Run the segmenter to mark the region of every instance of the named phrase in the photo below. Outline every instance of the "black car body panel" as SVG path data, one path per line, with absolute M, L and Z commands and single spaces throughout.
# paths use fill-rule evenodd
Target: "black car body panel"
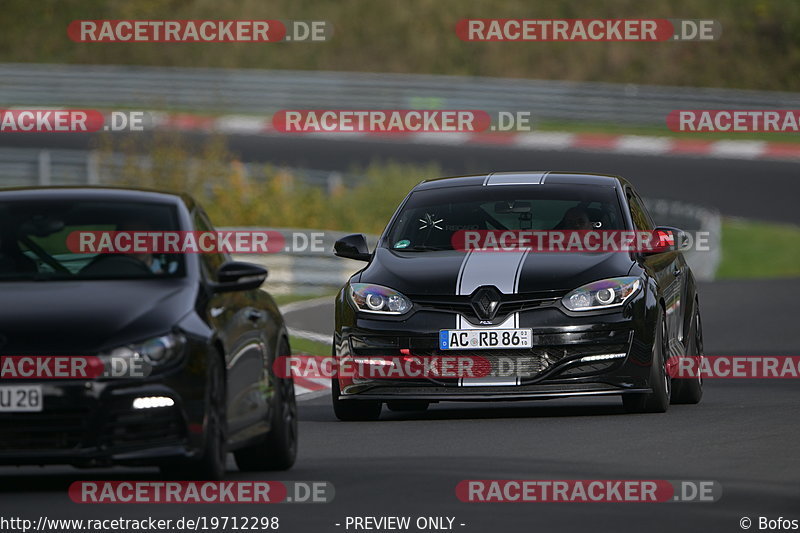
M 489 253 L 485 254 L 486 269 L 478 265 L 475 272 L 470 273 L 474 279 L 458 280 L 465 261 L 465 252 L 451 250 L 433 251 L 424 254 L 398 251 L 380 247 L 375 250 L 375 258 L 361 273 L 357 280 L 389 286 L 407 295 L 440 294 L 456 294 L 458 281 L 482 285 L 493 285 L 513 282 L 516 271 L 520 267 L 517 293 L 527 293 L 562 290 L 569 287 L 574 288 L 597 279 L 616 276 L 622 271 L 627 272 L 634 265 L 629 255 L 615 252 L 599 253 L 571 253 L 567 262 L 564 253 L 547 254 L 543 253 L 527 254 L 521 261 L 520 254 L 511 252 L 498 253 L 489 259 Z M 497 263 L 509 264 L 515 270 L 511 274 L 493 282 L 490 277 Z M 468 261 L 482 260 L 482 254 L 472 254 Z
M 355 274 L 337 296 L 333 353 L 341 359 L 348 358 L 412 355 L 425 357 L 455 353 L 438 349 L 439 330 L 509 327 L 533 329 L 532 349 L 458 351 L 458 355 L 489 357 L 533 357 L 532 374 L 509 386 L 465 386 L 457 380 L 369 378 L 338 376 L 338 400 L 418 400 L 431 402 L 455 400 L 508 400 L 651 392 L 650 378 L 657 316 L 666 316 L 670 356 L 686 353 L 686 336 L 697 299 L 694 278 L 680 251 L 669 251 L 653 254 L 626 252 L 573 253 L 471 252 L 452 250 L 407 251 L 395 249 L 389 239 L 401 213 L 413 195 L 427 191 L 444 191 L 451 199 L 463 194 L 488 194 L 492 179 L 515 190 L 573 190 L 589 199 L 598 191 L 620 205 L 619 230 L 652 229 L 637 226 L 631 215 L 627 197 L 638 198 L 629 183 L 620 177 L 590 174 L 541 172 L 496 174 L 435 179 L 418 184 L 396 211 L 365 268 Z M 639 290 L 621 307 L 591 311 L 569 311 L 561 299 L 571 291 L 593 281 L 625 276 L 641 279 Z M 414 304 L 410 311 L 401 315 L 379 315 L 358 311 L 348 295 L 350 283 L 376 284 L 398 291 Z M 498 310 L 490 320 L 477 314 L 475 298 L 485 289 L 494 290 Z M 582 356 L 624 353 L 624 358 L 581 363 Z
M 270 413 L 278 408 L 273 362 L 282 343 L 288 344 L 288 337 L 282 316 L 270 294 L 260 290 L 221 292 L 213 290 L 215 274 L 210 267 L 230 260 L 225 254 L 184 254 L 185 272 L 180 276 L 162 279 L 22 280 L 0 280 L 0 356 L 27 355 L 93 356 L 173 332 L 185 339 L 181 358 L 143 377 L 32 380 L 0 379 L 0 386 L 35 382 L 42 385 L 44 404 L 42 412 L 0 413 L 0 464 L 72 464 L 78 466 L 167 464 L 203 455 L 208 411 L 206 392 L 208 359 L 215 353 L 223 354 L 227 396 L 227 439 L 229 452 L 264 438 L 270 430 Z M 15 189 L 0 191 L 0 206 L 42 202 L 68 203 L 73 201 L 126 202 L 172 206 L 178 215 L 177 230 L 213 229 L 201 207 L 189 197 L 141 190 L 106 188 L 55 188 Z M 133 398 L 163 396 L 174 399 L 174 407 L 132 410 Z

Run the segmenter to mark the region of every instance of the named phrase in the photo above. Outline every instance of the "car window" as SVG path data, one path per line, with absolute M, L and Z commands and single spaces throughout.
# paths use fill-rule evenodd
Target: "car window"
M 432 249 L 452 249 L 452 239 L 455 232 L 464 230 L 611 230 L 624 228 L 618 199 L 613 187 L 577 187 L 552 185 L 544 187 L 534 186 L 471 187 L 458 190 L 450 188 L 417 191 L 413 193 L 396 218 L 387 234 L 385 245 L 394 249 L 419 250 Z
M 629 192 L 627 195 L 631 218 L 637 231 L 651 231 L 654 229 L 654 225 L 642 203 L 635 194 Z
M 185 276 L 184 259 L 178 254 L 153 253 L 138 251 L 123 253 L 112 251 L 113 236 L 121 232 L 130 234 L 136 232 L 154 233 L 178 230 L 177 213 L 173 205 L 122 201 L 74 200 L 61 200 L 0 202 L 0 281 L 27 279 L 45 280 L 128 279 L 148 279 Z

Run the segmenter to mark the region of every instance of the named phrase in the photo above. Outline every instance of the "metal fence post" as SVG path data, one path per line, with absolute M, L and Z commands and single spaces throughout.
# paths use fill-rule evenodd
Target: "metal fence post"
M 87 169 L 87 185 L 96 185 L 100 183 L 99 170 L 99 154 L 97 150 L 93 150 L 88 153 L 86 160 Z
M 42 186 L 51 185 L 51 158 L 49 150 L 41 150 L 38 155 L 38 184 Z

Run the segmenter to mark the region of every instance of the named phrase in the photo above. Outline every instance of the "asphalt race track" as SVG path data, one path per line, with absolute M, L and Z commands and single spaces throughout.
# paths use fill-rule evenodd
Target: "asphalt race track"
M 618 398 L 494 404 L 439 404 L 420 416 L 385 412 L 378 423 L 344 423 L 335 421 L 327 396 L 301 402 L 300 453 L 295 468 L 287 473 L 263 474 L 259 479 L 332 481 L 337 491 L 332 504 L 284 504 L 272 506 L 222 505 L 93 505 L 72 503 L 65 490 L 75 479 L 158 479 L 156 470 L 77 470 L 66 467 L 0 468 L 0 516 L 67 518 L 126 518 L 198 516 L 279 515 L 282 531 L 315 532 L 355 531 L 344 527 L 346 516 L 455 516 L 455 531 L 526 533 L 573 531 L 742 531 L 738 521 L 747 515 L 757 531 L 759 517 L 800 519 L 800 459 L 796 451 L 800 440 L 800 381 L 786 380 L 707 380 L 704 400 L 698 406 L 672 406 L 667 414 L 625 415 Z M 233 146 L 245 156 L 324 169 L 345 169 L 372 156 L 417 161 L 437 160 L 447 172 L 535 168 L 588 169 L 622 174 L 637 184 L 645 195 L 684 199 L 717 207 L 725 214 L 798 223 L 796 166 L 788 163 L 610 155 L 572 152 L 531 152 L 486 148 L 452 148 L 332 141 L 273 141 L 234 139 Z M 727 281 L 701 284 L 700 293 L 707 355 L 800 355 L 800 279 L 767 281 Z M 722 497 L 717 503 L 559 503 L 461 503 L 455 496 L 455 484 L 464 479 L 633 479 L 714 480 L 722 484 Z M 327 334 L 333 329 L 330 303 L 289 315 L 293 327 Z M 233 470 L 230 479 L 253 479 Z
M 346 515 L 456 516 L 456 530 L 468 532 L 595 531 L 675 531 L 738 531 L 740 517 L 791 517 L 797 513 L 800 489 L 797 484 L 800 399 L 796 380 L 719 380 L 707 383 L 704 401 L 699 406 L 672 406 L 667 414 L 625 415 L 618 398 L 494 404 L 439 404 L 423 415 L 402 415 L 386 411 L 378 423 L 343 423 L 335 420 L 327 396 L 301 402 L 301 448 L 296 466 L 291 472 L 263 475 L 258 479 L 331 481 L 336 488 L 335 503 L 261 506 L 256 515 L 275 513 L 281 520 L 281 531 L 343 532 Z M 800 315 L 791 302 L 800 289 L 800 281 L 706 283 L 701 286 L 707 354 L 800 354 L 796 325 Z M 154 470 L 108 470 L 82 471 L 64 467 L 0 468 L 0 515 L 38 518 L 42 513 L 51 518 L 129 518 L 251 514 L 255 511 L 248 505 L 95 505 L 71 503 L 65 491 L 74 479 L 158 479 Z M 717 480 L 723 487 L 722 499 L 715 503 L 560 503 L 462 503 L 455 498 L 455 485 L 463 479 L 634 479 Z M 292 326 L 324 332 L 332 328 L 329 304 L 288 317 Z M 766 314 L 767 306 L 730 305 L 733 293 L 743 302 L 756 302 L 758 295 L 774 294 L 774 324 Z M 253 479 L 232 470 L 230 479 Z
M 275 164 L 324 170 L 352 171 L 366 166 L 373 161 L 393 161 L 422 164 L 437 163 L 446 175 L 515 170 L 550 170 L 583 171 L 617 174 L 630 179 L 644 197 L 675 199 L 697 204 L 717 207 L 725 215 L 800 224 L 797 189 L 800 166 L 795 162 L 739 159 L 723 159 L 677 156 L 623 155 L 612 153 L 561 150 L 551 151 L 518 149 L 500 146 L 406 144 L 397 142 L 284 136 L 258 136 L 232 135 L 227 138 L 230 149 L 245 161 L 263 161 Z M 38 147 L 86 149 L 96 144 L 90 134 L 69 133 L 54 135 L 32 133 L 6 134 L 0 137 L 0 146 Z M 202 141 L 203 134 L 192 134 L 187 137 L 192 141 Z

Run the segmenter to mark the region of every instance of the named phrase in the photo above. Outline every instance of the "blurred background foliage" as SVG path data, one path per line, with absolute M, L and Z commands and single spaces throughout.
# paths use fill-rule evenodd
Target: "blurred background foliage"
M 176 133 L 156 133 L 152 136 L 104 136 L 99 147 L 101 169 L 115 153 L 123 156 L 122 172 L 114 180 L 104 179 L 104 184 L 128 186 L 187 193 L 199 199 L 217 226 L 254 226 L 316 228 L 371 233 L 380 233 L 398 205 L 412 187 L 423 179 L 440 176 L 442 172 L 437 165 L 417 165 L 377 161 L 364 168 L 353 168 L 352 173 L 363 177 L 356 184 L 330 189 L 306 184 L 289 170 L 269 165 L 245 167 L 226 146 L 223 137 L 213 137 L 199 146 Z
M 0 62 L 27 62 L 131 64 L 171 66 L 420 73 L 740 88 L 799 91 L 800 87 L 800 3 L 796 0 L 611 0 L 600 2 L 505 0 L 339 0 L 325 3 L 296 0 L 239 0 L 230 3 L 213 0 L 49 0 L 29 1 L 5 0 L 0 21 Z M 453 30 L 460 18 L 701 18 L 721 21 L 723 37 L 717 42 L 601 43 L 489 43 L 461 42 Z M 327 43 L 110 44 L 72 43 L 65 32 L 69 22 L 78 19 L 248 19 L 327 20 L 334 25 L 334 37 Z

